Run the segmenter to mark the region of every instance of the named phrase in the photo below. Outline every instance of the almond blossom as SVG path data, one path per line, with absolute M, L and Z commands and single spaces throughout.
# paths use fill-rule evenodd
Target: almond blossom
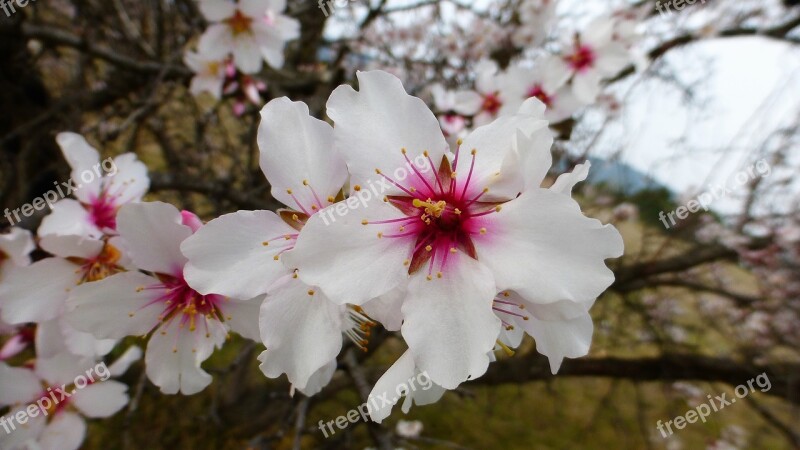
M 121 250 L 122 245 L 118 237 L 102 240 L 73 235 L 67 236 L 47 235 L 40 240 L 41 248 L 55 256 L 42 259 L 30 265 L 15 269 L 12 276 L 0 284 L 0 317 L 9 324 L 20 325 L 28 323 L 39 323 L 35 333 L 38 349 L 43 333 L 48 336 L 48 341 L 58 343 L 58 347 L 47 346 L 53 351 L 39 351 L 40 355 L 47 357 L 54 356 L 62 351 L 67 351 L 75 355 L 91 357 L 104 355 L 113 349 L 115 341 L 94 339 L 93 335 L 76 330 L 62 319 L 66 309 L 66 301 L 72 289 L 84 283 L 90 283 L 125 270 L 130 261 Z M 30 342 L 29 332 L 24 330 L 15 336 L 19 344 Z
M 600 91 L 602 78 L 614 76 L 632 61 L 625 44 L 615 39 L 615 28 L 618 21 L 608 18 L 601 18 L 593 21 L 583 31 L 564 37 L 564 47 L 559 64 L 555 71 L 559 72 L 563 77 L 571 79 L 571 84 L 575 97 L 585 104 L 590 104 L 595 101 Z
M 211 381 L 211 376 L 199 367 L 226 339 L 231 329 L 247 338 L 258 339 L 256 315 L 261 298 L 243 301 L 218 295 L 202 295 L 190 287 L 185 280 L 184 270 L 187 260 L 180 251 L 180 244 L 202 225 L 196 216 L 187 212 L 182 213 L 169 204 L 154 202 L 126 205 L 120 209 L 118 229 L 127 246 L 134 270 L 117 274 L 96 282 L 82 284 L 70 292 L 66 319 L 76 329 L 89 333 L 100 339 L 119 339 L 129 336 L 150 336 L 145 357 L 147 376 L 166 394 L 182 393 L 188 395 L 202 391 Z
M 149 188 L 150 182 L 146 166 L 132 153 L 126 153 L 113 159 L 106 159 L 101 163 L 98 151 L 94 148 L 80 135 L 68 132 L 58 134 L 56 139 L 67 161 L 72 169 L 71 178 L 72 193 L 78 200 L 64 199 L 56 203 L 51 214 L 45 217 L 38 231 L 38 236 L 55 235 L 75 235 L 98 239 L 104 235 L 115 235 L 117 211 L 123 204 L 140 201 Z
M 273 68 L 281 68 L 284 63 L 283 50 L 286 42 L 299 37 L 300 26 L 297 20 L 282 14 L 286 7 L 286 0 L 201 0 L 199 4 L 201 12 L 211 24 L 200 38 L 198 49 L 200 53 L 211 59 L 223 59 L 232 54 L 235 66 L 242 72 L 248 74 L 259 72 L 262 68 L 264 60 Z
M 262 110 L 258 137 L 261 167 L 272 188 L 272 195 L 291 209 L 281 209 L 276 213 L 269 211 L 241 211 L 223 216 L 210 222 L 180 247 L 189 260 L 186 270 L 186 278 L 190 285 L 205 294 L 213 293 L 243 298 L 269 294 L 261 307 L 260 320 L 261 337 L 267 349 L 260 357 L 262 371 L 269 377 L 277 377 L 285 373 L 294 387 L 309 395 L 314 393 L 329 381 L 336 367 L 335 359 L 343 345 L 343 333 L 359 347 L 364 347 L 370 330 L 375 324 L 361 308 L 332 303 L 317 287 L 302 282 L 294 272 L 293 267 L 283 264 L 283 256 L 290 253 L 303 229 L 303 224 L 338 197 L 348 175 L 343 159 L 331 148 L 333 131 L 330 125 L 310 116 L 306 104 L 279 98 L 268 103 Z
M 50 450 L 77 450 L 83 443 L 86 433 L 86 424 L 83 418 L 104 418 L 112 416 L 128 403 L 127 385 L 108 379 L 112 374 L 110 369 L 96 363 L 93 358 L 77 358 L 67 353 L 51 358 L 39 358 L 29 367 L 11 367 L 0 361 L 0 407 L 9 406 L 8 420 L 1 423 L 9 430 L 0 430 L 0 448 L 10 450 L 35 449 Z M 24 412 L 27 417 L 24 424 L 18 423 L 17 414 Z M 97 368 L 87 376 L 87 369 Z M 41 410 L 37 402 L 47 407 Z M 80 376 L 84 382 L 76 381 Z M 35 415 L 29 412 L 35 408 Z
M 184 56 L 184 62 L 195 74 L 192 79 L 190 85 L 190 91 L 194 96 L 198 96 L 205 91 L 218 100 L 221 99 L 226 78 L 232 77 L 235 73 L 232 63 L 227 57 L 219 58 L 211 58 L 207 56 L 196 52 L 188 51 Z
M 553 123 L 557 123 L 570 117 L 583 105 L 574 95 L 571 88 L 565 84 L 565 80 L 560 74 L 558 69 L 559 63 L 555 57 L 547 56 L 539 59 L 533 68 L 524 67 L 519 65 L 512 66 L 503 74 L 501 83 L 503 87 L 501 96 L 503 104 L 500 114 L 505 115 L 514 113 L 526 99 L 533 97 L 539 99 L 547 107 L 544 118 Z
M 497 291 L 512 291 L 541 305 L 560 301 L 581 302 L 593 300 L 611 284 L 614 274 L 604 265 L 604 259 L 621 256 L 623 248 L 620 234 L 611 226 L 583 216 L 577 203 L 567 196 L 539 187 L 551 164 L 549 133 L 542 103 L 534 98 L 524 102 L 517 114 L 501 118 L 472 132 L 451 155 L 434 116 L 421 100 L 406 94 L 399 79 L 383 71 L 358 72 L 359 92 L 346 85 L 335 89 L 328 103 L 328 115 L 335 121 L 334 142 L 347 162 L 354 188 L 378 176 L 390 185 L 385 199 L 331 224 L 312 216 L 286 259 L 304 282 L 317 286 L 334 302 L 360 304 L 399 288 L 404 292 L 400 311 L 403 321 L 401 329 L 417 368 L 427 372 L 435 383 L 449 390 L 485 372 L 502 324 L 492 308 Z M 439 171 L 414 172 L 401 183 L 393 180 L 410 159 L 422 156 Z

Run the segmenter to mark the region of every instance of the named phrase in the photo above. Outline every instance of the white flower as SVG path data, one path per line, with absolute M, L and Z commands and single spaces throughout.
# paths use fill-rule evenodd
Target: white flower
M 199 367 L 212 354 L 215 348 L 222 345 L 231 329 L 248 338 L 258 339 L 256 315 L 261 299 L 241 301 L 217 295 L 202 295 L 188 285 L 184 277 L 184 266 L 188 262 L 180 251 L 180 244 L 200 226 L 199 218 L 190 213 L 182 213 L 172 206 L 161 202 L 127 204 L 120 209 L 118 229 L 126 244 L 135 267 L 152 275 L 136 271 L 124 272 L 93 283 L 85 283 L 72 290 L 68 300 L 67 321 L 74 327 L 102 339 L 120 339 L 127 336 L 150 336 L 145 357 L 147 376 L 166 394 L 182 393 L 188 395 L 202 391 L 211 381 L 211 376 Z
M 279 210 L 277 214 L 271 211 L 241 211 L 223 216 L 210 222 L 182 245 L 182 250 L 189 260 L 186 271 L 186 280 L 201 293 L 214 293 L 243 298 L 269 294 L 260 311 L 261 338 L 267 348 L 260 357 L 262 371 L 269 377 L 277 377 L 285 373 L 294 387 L 310 395 L 327 383 L 335 370 L 335 359 L 342 346 L 342 332 L 346 333 L 358 346 L 364 347 L 366 336 L 374 323 L 360 309 L 330 302 L 320 290 L 299 280 L 291 267 L 282 264 L 282 256 L 292 249 L 305 221 L 333 202 L 347 179 L 347 170 L 344 162 L 331 148 L 333 133 L 330 125 L 311 116 L 305 104 L 279 97 L 263 107 L 258 137 L 261 154 L 261 167 L 272 188 L 272 195 L 292 209 Z
M 422 421 L 411 421 L 399 420 L 396 426 L 396 432 L 398 436 L 405 438 L 415 438 L 419 437 L 424 428 Z
M 442 85 L 437 83 L 431 86 L 431 91 L 437 111 L 444 113 L 453 112 L 465 116 L 471 116 L 477 113 L 480 109 L 482 102 L 481 96 L 476 92 L 469 90 L 454 91 L 445 89 Z
M 556 57 L 542 57 L 533 68 L 529 68 L 517 65 L 511 67 L 503 74 L 501 95 L 502 103 L 501 116 L 515 113 L 526 99 L 534 97 L 540 100 L 547 108 L 545 112 L 545 119 L 552 123 L 556 123 L 568 118 L 578 110 L 582 105 L 572 92 L 571 88 L 565 85 L 566 80 L 559 69 L 560 63 Z
M 475 91 L 480 94 L 482 101 L 478 112 L 473 118 L 473 127 L 481 126 L 489 123 L 495 119 L 500 113 L 503 106 L 500 78 L 497 65 L 493 60 L 485 59 L 478 62 L 475 67 L 476 76 L 475 83 Z M 515 108 L 512 113 L 516 112 Z
M 560 61 L 560 65 L 555 69 L 565 77 L 571 77 L 571 83 L 575 96 L 585 104 L 590 104 L 595 101 L 600 91 L 600 85 L 603 78 L 615 75 L 632 60 L 624 44 L 614 39 L 616 20 L 601 17 L 590 23 L 583 32 L 565 37 L 565 50 Z
M 200 8 L 206 19 L 212 23 L 201 37 L 198 46 L 199 52 L 210 58 L 223 59 L 232 53 L 236 67 L 243 73 L 250 74 L 260 71 L 264 60 L 272 67 L 279 68 L 283 66 L 284 60 L 283 50 L 286 42 L 299 37 L 300 25 L 297 20 L 281 14 L 286 9 L 286 0 L 239 0 L 235 2 L 228 0 L 200 0 Z
M 38 358 L 33 369 L 12 367 L 0 362 L 0 407 L 9 406 L 11 410 L 7 417 L 11 418 L 33 405 L 37 411 L 36 416 L 26 412 L 26 423 L 22 425 L 12 418 L 15 429 L 8 433 L 0 431 L 0 448 L 11 450 L 35 448 L 45 450 L 77 450 L 83 442 L 86 432 L 86 426 L 83 416 L 90 418 L 106 418 L 116 413 L 128 403 L 127 386 L 121 382 L 105 379 L 107 374 L 97 370 L 91 373 L 94 383 L 86 375 L 88 370 L 98 366 L 93 358 L 78 358 L 66 353 L 52 358 Z M 46 414 L 37 406 L 38 401 L 45 405 L 43 398 L 49 400 L 50 407 L 46 409 Z M 88 383 L 85 387 L 76 386 L 76 378 L 82 375 Z M 59 390 L 63 385 L 67 386 L 63 395 Z
M 191 81 L 190 88 L 191 95 L 198 96 L 205 91 L 218 100 L 221 99 L 223 86 L 228 73 L 227 65 L 229 64 L 226 57 L 220 58 L 211 58 L 205 55 L 190 51 L 184 55 L 184 62 L 195 74 Z
M 45 217 L 38 231 L 38 236 L 55 235 L 76 235 L 98 239 L 106 235 L 115 235 L 117 211 L 123 204 L 140 201 L 149 188 L 149 179 L 146 166 L 137 159 L 135 154 L 127 153 L 101 162 L 97 151 L 81 135 L 66 132 L 58 134 L 57 141 L 67 161 L 72 168 L 71 179 L 76 188 L 72 192 L 78 200 L 65 199 L 56 203 L 51 214 Z M 67 187 L 61 190 L 66 195 Z
M 516 47 L 522 47 L 539 46 L 543 44 L 549 33 L 551 23 L 555 16 L 557 0 L 525 0 L 519 7 L 519 12 L 520 26 L 515 29 L 512 35 L 512 41 Z
M 383 178 L 389 186 L 386 199 L 327 225 L 318 215 L 310 218 L 285 262 L 298 270 L 301 281 L 320 287 L 334 302 L 360 304 L 399 288 L 403 290 L 401 330 L 418 368 L 428 373 L 434 382 L 448 389 L 484 373 L 502 325 L 492 308 L 497 291 L 513 291 L 530 301 L 545 304 L 561 301 L 582 302 L 595 299 L 613 280 L 613 273 L 604 265 L 604 259 L 622 255 L 622 238 L 614 228 L 583 216 L 577 203 L 568 196 L 539 187 L 552 161 L 549 150 L 552 140 L 542 117 L 544 106 L 536 99 L 527 100 L 515 116 L 503 117 L 471 133 L 451 156 L 435 117 L 420 99 L 407 95 L 397 77 L 378 71 L 358 73 L 360 91 L 344 86 L 335 90 L 328 103 L 328 114 L 335 122 L 334 135 L 336 146 L 346 159 L 353 184 L 366 185 L 370 179 Z M 421 157 L 440 170 L 406 170 L 406 177 L 401 176 L 406 164 Z

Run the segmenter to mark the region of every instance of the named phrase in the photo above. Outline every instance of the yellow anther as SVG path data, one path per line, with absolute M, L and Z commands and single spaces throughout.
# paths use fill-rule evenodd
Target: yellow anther
M 456 208 L 454 210 L 454 214 L 459 215 L 463 212 L 460 209 Z
M 380 175 L 381 174 L 383 173 L 380 171 L 381 170 L 376 168 L 375 170 L 376 174 Z
M 500 206 L 498 205 L 495 209 L 496 212 L 500 212 L 502 210 L 502 206 Z
M 476 149 L 472 149 L 471 151 L 471 155 L 474 155 L 472 156 L 476 155 L 477 151 Z
M 405 155 L 407 152 L 406 148 L 402 147 L 404 148 L 401 148 L 401 153 Z
M 276 255 L 272 258 L 276 261 L 280 260 L 279 259 L 279 255 Z
M 264 246 L 268 246 L 269 245 L 269 241 L 266 241 L 262 242 L 263 247 Z
M 432 247 L 431 245 L 427 245 L 425 248 L 425 250 L 429 252 L 432 251 Z
M 355 185 L 354 188 L 354 190 L 358 192 L 361 191 L 361 186 L 359 185 Z
M 304 179 L 302 182 L 304 186 L 308 186 L 309 184 L 308 180 Z
M 294 214 L 293 213 L 292 218 L 294 221 L 298 221 L 299 223 L 299 218 L 297 214 Z M 288 238 L 287 239 L 288 241 Z
M 429 155 L 428 151 L 426 149 L 424 152 L 423 150 L 423 155 L 426 157 L 430 156 Z
M 463 139 L 459 138 L 456 142 L 459 147 L 463 142 Z
M 432 276 L 430 275 L 429 275 L 425 278 L 429 281 L 433 280 L 432 279 Z
M 316 205 L 312 204 L 311 207 L 312 210 L 316 210 L 319 208 Z
M 486 228 L 482 228 L 478 231 L 483 235 L 487 233 L 487 232 Z
M 378 232 L 377 235 L 377 236 L 379 239 L 383 237 L 383 233 L 382 232 Z
M 447 205 L 446 201 L 439 201 L 435 203 L 429 198 L 428 200 L 424 202 L 418 199 L 414 199 L 412 203 L 414 207 L 420 208 L 425 207 L 425 215 L 437 217 L 441 217 Z
M 399 231 L 401 232 L 405 231 L 405 227 L 404 226 L 400 226 L 402 227 L 399 227 Z
M 452 253 L 457 253 L 458 250 L 455 248 L 450 248 L 449 252 L 450 251 Z
M 369 224 L 368 220 L 364 219 L 361 222 L 362 225 L 367 225 Z
M 509 297 L 511 295 L 507 292 L 503 292 L 503 296 L 505 297 Z
M 315 291 L 313 290 L 309 290 L 308 293 L 309 296 L 313 296 L 315 293 Z
M 328 196 L 327 200 L 329 203 L 333 203 L 335 202 L 335 198 L 332 196 Z
M 441 272 L 437 272 L 437 278 L 441 278 L 443 277 L 443 273 Z
M 410 264 L 410 260 L 406 259 L 403 264 L 405 266 L 409 266 Z
M 292 189 L 287 189 L 286 193 L 287 192 L 290 195 L 294 194 L 293 193 Z

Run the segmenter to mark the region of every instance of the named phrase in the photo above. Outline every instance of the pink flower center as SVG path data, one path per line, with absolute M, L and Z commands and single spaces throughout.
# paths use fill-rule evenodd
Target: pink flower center
M 553 97 L 547 94 L 544 90 L 541 84 L 536 84 L 530 89 L 527 94 L 528 98 L 534 97 L 538 99 L 544 103 L 548 108 L 552 106 L 553 101 Z
M 233 32 L 234 36 L 250 31 L 253 19 L 241 13 L 241 11 L 237 10 L 234 15 L 226 20 L 226 22 Z
M 575 52 L 571 55 L 565 57 L 566 61 L 575 72 L 583 72 L 593 67 L 597 56 L 591 47 L 583 45 L 576 48 Z
M 103 195 L 93 200 L 88 206 L 92 222 L 101 230 L 109 229 L 112 230 L 116 230 L 116 213 L 118 208 L 117 208 L 114 196 Z
M 208 325 L 208 320 L 215 320 L 221 322 L 231 319 L 224 317 L 221 306 L 227 301 L 226 297 L 214 294 L 208 295 L 203 295 L 192 289 L 183 278 L 160 274 L 156 274 L 162 283 L 139 289 L 158 290 L 164 293 L 144 307 L 160 303 L 164 308 L 159 317 L 160 322 L 167 323 L 179 319 L 181 328 L 188 327 L 191 332 L 196 331 L 198 322 L 204 319 L 206 335 L 210 333 Z
M 484 96 L 484 98 L 482 106 L 482 110 L 487 112 L 493 115 L 497 114 L 502 106 L 502 102 L 498 97 L 497 93 L 492 93 Z
M 384 199 L 404 214 L 399 218 L 381 221 L 362 221 L 362 225 L 392 225 L 392 233 L 378 233 L 378 238 L 392 238 L 413 240 L 414 247 L 404 264 L 409 267 L 409 274 L 413 274 L 428 263 L 428 279 L 432 279 L 435 265 L 439 267 L 436 276 L 440 278 L 445 270 L 449 254 L 465 251 L 470 257 L 477 259 L 473 241 L 473 236 L 487 234 L 485 222 L 481 217 L 500 211 L 501 207 L 497 202 L 480 202 L 481 197 L 488 192 L 488 188 L 481 189 L 475 185 L 473 175 L 477 151 L 471 150 L 472 159 L 466 176 L 461 183 L 456 171 L 459 163 L 459 150 L 457 150 L 452 169 L 448 160 L 445 156 L 433 180 L 429 181 L 407 157 L 404 148 L 403 153 L 413 174 L 408 186 L 403 186 L 376 169 L 377 173 L 403 191 L 406 195 L 389 196 Z M 424 151 L 431 168 L 435 167 L 428 154 Z

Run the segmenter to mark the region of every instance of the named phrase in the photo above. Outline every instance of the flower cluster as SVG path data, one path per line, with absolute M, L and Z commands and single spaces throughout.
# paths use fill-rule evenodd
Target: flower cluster
M 277 70 L 284 65 L 284 48 L 286 43 L 299 37 L 300 26 L 297 20 L 282 14 L 286 7 L 286 0 L 199 0 L 199 8 L 209 25 L 197 43 L 197 51 L 186 51 L 184 61 L 194 74 L 190 88 L 191 93 L 197 96 L 204 92 L 219 100 L 223 94 L 237 96 L 234 112 L 241 116 L 247 101 L 257 105 L 261 104 L 260 94 L 267 86 L 253 76 L 263 69 L 264 62 Z
M 34 242 L 28 233 L 17 228 L 0 239 L 4 264 L 0 293 L 0 310 L 5 332 L 14 334 L 2 350 L 6 360 L 36 341 L 37 362 L 26 375 L 45 377 L 37 368 L 51 359 L 94 360 L 107 354 L 126 336 L 146 337 L 146 376 L 166 394 L 195 394 L 213 381 L 200 365 L 234 332 L 265 344 L 260 367 L 268 378 L 286 374 L 293 387 L 309 396 L 318 392 L 333 378 L 338 355 L 348 341 L 366 351 L 375 327 L 399 331 L 409 348 L 375 385 L 375 396 L 417 373 L 428 373 L 436 388 L 409 394 L 404 407 L 434 402 L 447 390 L 483 375 L 498 349 L 511 354 L 526 332 L 536 340 L 538 352 L 548 356 L 555 374 L 563 359 L 586 355 L 594 331 L 588 309 L 614 279 L 604 260 L 622 255 L 623 241 L 615 228 L 584 216 L 570 194 L 574 185 L 587 177 L 588 163 L 560 176 L 548 189 L 541 186 L 550 167 L 552 138 L 546 119 L 546 105 L 536 98 L 525 100 L 517 110 L 478 128 L 453 147 L 448 144 L 436 118 L 422 100 L 407 94 L 399 78 L 382 71 L 359 72 L 359 91 L 343 85 L 332 93 L 326 109 L 335 126 L 310 116 L 307 105 L 279 97 L 263 107 L 258 135 L 261 167 L 275 198 L 286 206 L 278 211 L 238 211 L 204 223 L 194 214 L 161 202 L 140 202 L 149 185 L 145 166 L 129 153 L 116 158 L 118 174 L 76 192 L 77 199 L 60 202 L 38 231 L 38 245 L 50 255 L 29 265 Z M 353 195 L 375 179 L 386 186 L 385 196 L 330 224 L 319 214 Z M 81 136 L 64 132 L 57 139 L 74 171 L 96 162 L 98 154 Z M 369 410 L 373 420 L 380 421 L 389 414 L 393 403 Z

